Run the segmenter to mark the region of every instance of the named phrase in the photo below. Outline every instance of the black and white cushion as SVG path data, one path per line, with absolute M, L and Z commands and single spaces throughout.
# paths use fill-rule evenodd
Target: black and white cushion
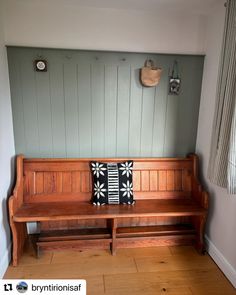
M 91 162 L 91 167 L 93 178 L 93 204 L 97 205 L 112 204 L 134 204 L 133 197 L 133 184 L 132 177 L 133 161 L 127 161 L 122 163 L 111 163 Z

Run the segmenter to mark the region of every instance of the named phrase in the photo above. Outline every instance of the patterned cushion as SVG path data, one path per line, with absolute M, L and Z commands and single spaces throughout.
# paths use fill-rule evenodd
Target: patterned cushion
M 121 163 L 111 163 L 91 162 L 91 167 L 93 178 L 93 204 L 97 205 L 112 204 L 133 204 L 133 188 L 132 177 L 133 161 L 128 161 Z

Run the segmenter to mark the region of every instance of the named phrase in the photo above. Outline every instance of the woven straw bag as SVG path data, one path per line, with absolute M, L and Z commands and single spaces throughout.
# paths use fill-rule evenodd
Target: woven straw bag
M 154 62 L 151 60 L 146 60 L 143 68 L 141 69 L 140 74 L 140 79 L 143 86 L 151 87 L 156 86 L 159 82 L 161 77 L 162 69 L 154 66 Z

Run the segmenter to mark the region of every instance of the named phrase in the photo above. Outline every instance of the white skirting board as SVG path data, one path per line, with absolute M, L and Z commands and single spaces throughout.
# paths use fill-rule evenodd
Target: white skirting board
M 222 254 L 210 240 L 208 236 L 205 235 L 206 243 L 207 247 L 207 251 L 211 257 L 219 267 L 225 275 L 235 288 L 236 288 L 236 271 L 232 266 L 226 259 Z
M 8 267 L 11 260 L 11 249 L 12 245 L 10 244 L 6 250 L 4 255 L 3 256 L 2 260 L 1 258 L 0 267 L 0 279 L 2 279 L 7 269 L 7 267 Z

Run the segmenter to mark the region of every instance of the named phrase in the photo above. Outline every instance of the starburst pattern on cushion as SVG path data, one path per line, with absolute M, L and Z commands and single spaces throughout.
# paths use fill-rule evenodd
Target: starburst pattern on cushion
M 133 166 L 132 168 L 133 163 L 131 162 L 124 162 L 126 163 L 121 163 L 121 166 L 123 166 L 118 169 L 123 170 L 122 175 L 125 175 L 125 173 L 128 178 L 132 173 Z

